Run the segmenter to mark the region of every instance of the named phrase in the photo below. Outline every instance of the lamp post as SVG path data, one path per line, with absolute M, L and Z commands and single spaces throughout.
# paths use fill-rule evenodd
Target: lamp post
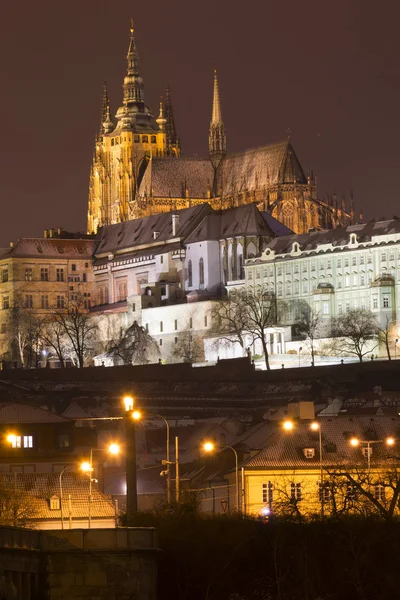
M 62 478 L 63 474 L 68 470 L 75 468 L 72 466 L 67 466 L 62 469 L 59 474 L 59 483 L 60 499 L 60 503 L 61 523 L 61 527 L 62 531 L 64 529 L 63 512 L 63 497 Z
M 299 369 L 300 367 L 301 355 L 302 347 L 301 345 L 299 348 Z
M 388 446 L 393 446 L 396 440 L 390 436 L 383 440 L 361 440 L 356 437 L 351 438 L 350 441 L 351 446 L 356 447 L 360 445 L 366 446 L 367 448 L 368 471 L 368 475 L 370 473 L 371 461 L 371 456 L 372 450 L 371 446 L 375 444 L 384 443 Z
M 137 471 L 136 448 L 136 422 L 141 419 L 141 414 L 139 410 L 134 410 L 134 399 L 130 396 L 125 396 L 123 400 L 125 407 L 125 418 L 124 418 L 126 437 L 126 470 L 127 506 L 127 515 L 128 523 L 133 514 L 137 512 L 138 507 L 137 500 Z
M 90 457 L 89 462 L 82 462 L 80 468 L 84 473 L 88 473 L 89 479 L 89 493 L 88 516 L 88 524 L 89 530 L 91 527 L 91 514 L 92 492 L 92 483 L 97 481 L 97 479 L 92 477 L 93 470 L 93 452 L 100 451 L 108 451 L 110 454 L 115 455 L 119 454 L 120 448 L 118 444 L 112 442 L 107 449 L 101 448 L 90 448 Z
M 240 512 L 240 501 L 239 478 L 238 455 L 234 447 L 224 444 L 226 445 L 221 446 L 222 450 L 227 448 L 233 451 L 235 458 L 235 475 L 236 495 L 236 499 L 237 511 Z M 215 444 L 210 441 L 203 443 L 203 448 L 207 453 L 215 451 Z
M 397 345 L 399 340 L 398 339 L 397 337 L 395 340 L 395 348 L 394 346 L 395 354 L 395 359 L 397 359 Z
M 163 420 L 166 426 L 166 460 L 162 462 L 166 465 L 167 485 L 167 503 L 169 507 L 171 504 L 171 479 L 170 464 L 171 466 L 170 457 L 170 426 L 166 418 L 160 414 L 156 414 L 152 413 L 151 417 L 152 416 L 160 418 Z
M 324 516 L 324 505 L 325 501 L 324 494 L 324 483 L 323 460 L 323 455 L 322 434 L 321 425 L 318 421 L 313 421 L 310 425 L 310 429 L 315 432 L 319 431 L 318 432 L 319 444 L 319 459 L 320 481 L 320 495 L 321 509 L 320 513 L 322 519 Z M 292 420 L 287 420 L 283 422 L 283 429 L 288 432 L 294 429 L 294 424 Z

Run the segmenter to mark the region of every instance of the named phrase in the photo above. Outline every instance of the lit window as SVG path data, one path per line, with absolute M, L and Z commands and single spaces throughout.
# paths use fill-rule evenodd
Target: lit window
M 32 268 L 26 268 L 25 271 L 25 281 L 31 281 L 32 279 Z
M 26 448 L 33 448 L 33 436 L 29 435 L 27 436 L 23 436 L 23 447 Z
M 62 268 L 57 268 L 56 271 L 56 280 L 59 282 L 63 282 L 64 280 L 64 269 Z
M 325 501 L 323 502 L 329 501 L 330 497 L 330 491 L 329 486 L 327 482 L 319 482 L 318 485 L 319 486 L 318 493 L 319 497 L 319 501 Z
M 271 505 L 273 501 L 273 485 L 270 481 L 267 483 L 263 483 L 262 486 L 262 502 L 265 504 Z
M 315 454 L 315 449 L 313 448 L 304 448 L 304 454 L 305 458 L 310 459 L 314 458 Z
M 60 434 L 58 437 L 58 446 L 61 448 L 69 448 L 70 446 L 70 436 L 67 434 Z
M 293 483 L 293 481 L 290 485 L 291 499 L 299 501 L 302 500 L 302 488 L 301 483 Z
M 41 281 L 48 281 L 49 279 L 49 273 L 48 268 L 41 268 L 41 272 L 40 270 L 41 276 Z
M 3 283 L 8 282 L 8 268 L 4 268 L 2 271 L 2 281 Z

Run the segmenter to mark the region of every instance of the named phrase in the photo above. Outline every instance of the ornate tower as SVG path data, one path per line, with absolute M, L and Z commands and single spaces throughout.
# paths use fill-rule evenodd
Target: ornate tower
M 127 71 L 123 84 L 123 102 L 116 112 L 116 123 L 112 120 L 108 95 L 106 86 L 103 95 L 101 130 L 96 139 L 95 150 L 90 174 L 88 216 L 88 233 L 96 232 L 103 225 L 116 223 L 141 216 L 142 212 L 137 200 L 137 191 L 148 161 L 154 156 L 162 157 L 169 153 L 179 155 L 179 144 L 175 135 L 167 145 L 167 132 L 168 118 L 164 118 L 162 107 L 157 121 L 154 117 L 144 98 L 144 85 L 139 68 L 139 59 L 135 41 L 133 22 L 131 22 L 129 43 L 127 57 Z
M 222 120 L 219 90 L 219 85 L 216 71 L 214 71 L 213 99 L 212 116 L 209 132 L 209 156 L 215 170 L 217 169 L 221 161 L 224 157 L 226 153 L 226 141 L 223 121 Z

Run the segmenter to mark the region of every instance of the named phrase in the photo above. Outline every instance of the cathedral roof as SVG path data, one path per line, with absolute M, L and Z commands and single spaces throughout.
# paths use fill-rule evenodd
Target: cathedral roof
M 286 140 L 280 143 L 272 144 L 259 148 L 251 149 L 240 153 L 228 155 L 222 160 L 218 169 L 218 188 L 223 196 L 233 196 L 241 192 L 252 191 L 272 185 L 297 182 L 303 184 L 307 183 L 306 177 L 290 141 Z M 163 197 L 181 198 L 186 196 L 186 189 L 191 198 L 206 198 L 213 188 L 214 176 L 213 166 L 209 160 L 182 158 L 153 158 L 148 165 L 140 186 L 139 193 L 141 197 L 146 196 Z

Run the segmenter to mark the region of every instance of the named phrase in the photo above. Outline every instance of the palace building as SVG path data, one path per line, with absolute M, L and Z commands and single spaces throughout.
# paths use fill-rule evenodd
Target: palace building
M 144 86 L 140 71 L 133 26 L 131 25 L 127 61 L 127 71 L 123 85 L 123 101 L 113 120 L 106 87 L 104 91 L 101 128 L 96 140 L 95 149 L 90 175 L 88 214 L 88 233 L 95 233 L 101 227 L 163 212 L 179 210 L 208 202 L 216 210 L 232 208 L 253 202 L 261 210 L 269 213 L 296 233 L 306 233 L 312 229 L 330 229 L 351 224 L 354 218 L 354 207 L 347 208 L 344 202 L 325 202 L 318 198 L 314 174 L 306 175 L 291 143 L 287 140 L 234 154 L 227 154 L 225 129 L 222 117 L 218 77 L 214 72 L 212 115 L 209 132 L 209 156 L 202 158 L 182 157 L 179 139 L 177 135 L 169 90 L 166 95 L 165 104 L 161 103 L 158 118 L 154 117 L 144 98 Z

